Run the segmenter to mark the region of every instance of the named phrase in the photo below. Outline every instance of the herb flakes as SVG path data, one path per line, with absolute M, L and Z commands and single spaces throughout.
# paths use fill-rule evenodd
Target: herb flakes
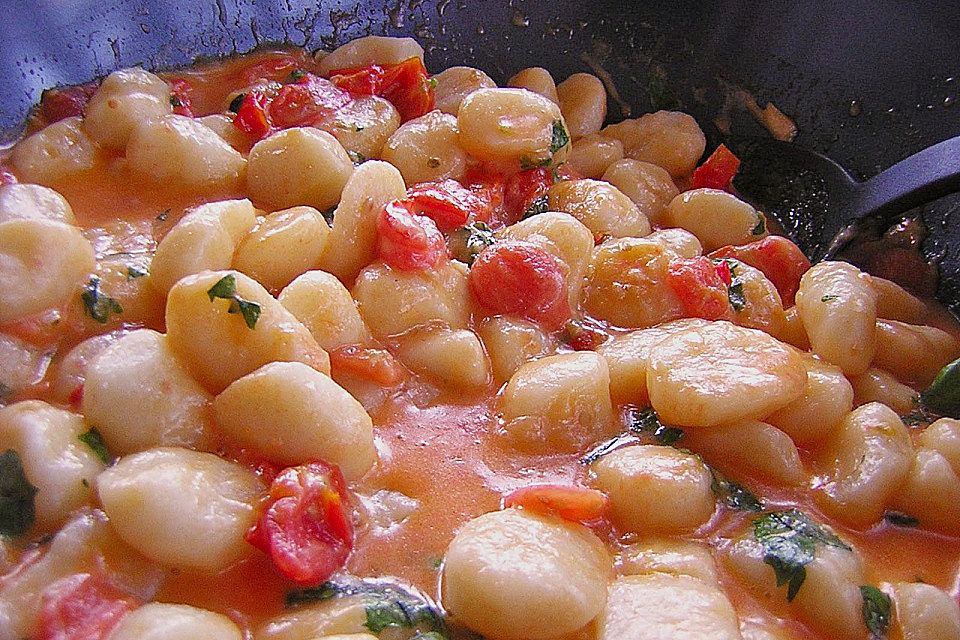
M 207 291 L 208 298 L 212 302 L 217 298 L 231 301 L 228 310 L 228 314 L 240 314 L 249 329 L 254 329 L 261 313 L 261 308 L 258 303 L 244 299 L 236 293 L 236 278 L 234 274 L 228 274 L 222 278 Z
M 246 96 L 246 93 L 239 93 L 233 98 L 229 104 L 228 108 L 229 112 L 238 113 L 243 102 Z
M 913 516 L 904 513 L 893 511 L 887 511 L 884 516 L 884 520 L 890 524 L 899 527 L 915 527 L 920 524 L 920 520 Z
M 115 457 L 110 452 L 98 430 L 94 426 L 86 432 L 78 436 L 79 440 L 88 446 L 103 463 L 109 465 L 115 461 Z
M 147 276 L 148 275 L 148 271 L 137 266 L 127 266 L 127 280 L 132 280 Z
M 655 410 L 651 406 L 641 410 L 634 408 L 629 409 L 627 413 L 627 426 L 629 431 L 638 435 L 652 436 L 658 445 L 672 446 L 683 437 L 683 431 L 676 427 L 665 425 L 661 422 Z
M 751 234 L 757 236 L 763 235 L 767 229 L 766 225 L 766 221 L 762 213 L 758 213 L 758 222 L 756 226 L 751 230 Z
M 831 294 L 826 294 L 821 297 L 820 301 L 826 303 L 832 302 L 838 300 L 840 296 Z
M 38 489 L 30 483 L 26 477 L 19 454 L 14 449 L 7 449 L 0 457 L 0 535 L 16 537 L 24 534 L 32 527 L 35 521 L 35 497 Z
M 792 602 L 806 578 L 805 566 L 814 560 L 816 547 L 818 543 L 849 550 L 849 546 L 829 530 L 814 521 L 797 509 L 769 512 L 753 519 L 754 536 L 764 550 L 763 561 L 774 569 L 777 587 L 788 585 L 787 600 Z
M 546 193 L 533 200 L 521 216 L 521 219 L 525 219 L 547 212 L 549 209 L 548 197 Z
M 889 596 L 872 585 L 860 585 L 860 590 L 863 601 L 862 608 L 863 619 L 871 635 L 871 640 L 882 640 L 887 637 L 891 616 L 891 600 Z
M 956 418 L 960 415 L 960 358 L 943 367 L 932 382 L 920 395 L 920 406 L 925 409 L 931 410 L 940 415 L 944 415 Z
M 553 121 L 552 128 L 552 133 L 550 149 L 550 154 L 555 154 L 569 144 L 570 138 L 562 120 L 558 119 Z
M 759 512 L 763 509 L 762 502 L 755 494 L 745 487 L 727 478 L 713 467 L 708 465 L 712 478 L 711 488 L 717 499 L 727 506 L 735 510 Z
M 451 254 L 455 259 L 468 265 L 472 265 L 478 255 L 486 248 L 494 244 L 496 240 L 493 230 L 484 222 L 477 221 L 453 231 L 450 235 L 450 248 Z
M 100 287 L 101 283 L 100 277 L 92 276 L 84 287 L 81 293 L 81 297 L 86 311 L 89 316 L 98 323 L 103 324 L 107 323 L 111 313 L 118 314 L 123 314 L 123 308 L 117 300 L 103 293 Z

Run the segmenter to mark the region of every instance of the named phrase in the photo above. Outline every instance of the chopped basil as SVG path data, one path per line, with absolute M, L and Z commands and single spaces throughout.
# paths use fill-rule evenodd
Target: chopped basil
M 168 220 L 171 209 L 167 209 L 162 212 L 156 216 L 156 220 L 159 222 L 164 222 Z
M 629 409 L 627 413 L 627 427 L 629 431 L 640 436 L 647 435 L 653 437 L 657 444 L 671 446 L 683 437 L 683 431 L 676 427 L 665 425 L 661 422 L 655 410 L 651 406 L 641 410 L 634 408 Z
M 714 494 L 722 503 L 731 508 L 742 511 L 752 511 L 759 512 L 764 508 L 759 498 L 748 489 L 741 485 L 730 480 L 711 466 L 709 466 L 712 476 L 711 488 Z
M 131 280 L 143 277 L 148 275 L 148 271 L 139 267 L 135 266 L 127 266 L 127 280 Z
M 624 433 L 614 437 L 601 443 L 586 453 L 580 460 L 581 464 L 590 465 L 605 455 L 624 446 L 640 443 L 640 439 L 636 436 L 628 433 Z
M 236 96 L 231 101 L 228 107 L 229 112 L 238 113 L 245 98 L 247 94 L 241 93 Z
M 526 170 L 549 167 L 552 161 L 552 157 L 550 157 L 539 159 L 524 155 L 520 157 L 520 166 L 521 170 Z
M 647 88 L 651 106 L 654 111 L 666 110 L 671 111 L 678 110 L 681 105 L 679 100 L 668 84 L 665 70 L 661 66 L 657 65 L 651 70 L 649 83 Z
M 821 297 L 820 301 L 826 303 L 828 303 L 839 299 L 839 295 L 827 294 Z
M 763 214 L 758 213 L 758 222 L 756 226 L 751 230 L 751 234 L 759 236 L 766 232 L 766 222 Z
M 347 153 L 353 164 L 357 165 L 361 164 L 366 161 L 367 158 L 362 154 L 358 152 L 352 150 L 348 150 Z
M 746 300 L 743 289 L 743 282 L 735 278 L 734 279 L 728 289 L 728 300 L 735 311 L 742 311 L 746 305 Z
M 416 637 L 430 640 L 447 638 L 445 622 L 439 609 L 428 597 L 414 588 L 388 578 L 358 578 L 347 575 L 341 575 L 317 587 L 289 592 L 285 600 L 288 608 L 338 597 L 360 596 L 364 601 L 366 618 L 365 626 L 372 633 L 377 634 L 390 627 L 419 628 Z
M 175 94 L 170 94 L 170 103 L 173 108 L 179 108 L 183 106 L 181 99 Z
M 259 304 L 242 298 L 236 293 L 236 278 L 234 274 L 228 274 L 222 278 L 207 291 L 208 298 L 211 302 L 218 298 L 231 301 L 228 310 L 228 314 L 241 314 L 248 328 L 254 329 L 261 313 L 261 308 Z
M 22 464 L 21 458 L 15 450 L 7 449 L 0 457 L 0 535 L 16 537 L 26 533 L 33 525 L 35 521 L 35 497 L 38 490 L 27 480 Z
M 939 414 L 955 418 L 960 417 L 960 358 L 943 367 L 929 386 L 920 395 L 920 404 L 921 408 L 933 411 Z
M 884 518 L 887 522 L 895 526 L 902 527 L 913 527 L 918 526 L 920 522 L 918 518 L 904 513 L 893 511 L 889 511 L 885 513 Z
M 524 212 L 521 219 L 524 219 L 547 212 L 549 208 L 548 196 L 545 194 L 534 199 Z
M 86 488 L 89 488 L 90 486 L 89 481 L 85 478 L 81 478 L 81 485 Z
M 103 463 L 109 465 L 113 463 L 115 459 L 107 447 L 99 431 L 94 426 L 86 432 L 78 436 L 78 439 L 89 447 Z
M 882 640 L 887 637 L 891 616 L 891 600 L 889 596 L 872 585 L 861 585 L 860 590 L 862 598 L 862 612 L 864 621 L 871 635 L 871 640 Z
M 428 90 L 432 90 L 436 88 L 438 84 L 437 78 L 433 77 L 428 80 Z
M 441 163 L 440 159 L 437 157 L 430 157 L 427 162 L 428 167 L 432 168 L 436 168 L 440 167 Z
M 570 140 L 569 135 L 562 120 L 558 119 L 553 121 L 552 128 L 552 135 L 550 149 L 550 153 L 554 154 L 566 147 Z
M 789 510 L 765 513 L 753 520 L 754 536 L 764 550 L 764 562 L 774 569 L 777 587 L 788 585 L 787 600 L 792 602 L 806 578 L 805 566 L 814 560 L 816 547 L 818 543 L 850 550 L 848 546 L 834 534 L 799 510 Z
M 302 69 L 298 69 L 293 70 L 290 74 L 290 82 L 298 82 L 307 76 L 307 72 Z
M 108 320 L 111 313 L 119 314 L 123 314 L 123 309 L 118 301 L 102 292 L 100 288 L 101 281 L 99 277 L 93 275 L 83 289 L 81 296 L 85 309 L 90 317 L 97 322 L 104 325 Z
M 454 231 L 450 234 L 450 250 L 454 258 L 468 265 L 472 265 L 478 255 L 487 247 L 495 243 L 495 235 L 488 225 L 479 221 L 477 221 Z

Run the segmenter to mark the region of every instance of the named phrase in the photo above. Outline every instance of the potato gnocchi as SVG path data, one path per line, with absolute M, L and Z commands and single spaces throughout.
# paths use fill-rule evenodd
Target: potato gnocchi
M 428 73 L 424 50 L 414 39 L 369 36 L 327 52 L 268 49 L 175 71 L 117 70 L 95 83 L 46 91 L 22 138 L 0 156 L 0 639 L 22 640 L 242 640 L 960 640 L 960 326 L 934 302 L 843 261 L 814 263 L 732 187 L 738 160 L 711 137 L 687 113 L 662 111 L 610 122 L 606 79 L 581 71 L 562 78 L 539 66 L 496 77 L 466 65 Z

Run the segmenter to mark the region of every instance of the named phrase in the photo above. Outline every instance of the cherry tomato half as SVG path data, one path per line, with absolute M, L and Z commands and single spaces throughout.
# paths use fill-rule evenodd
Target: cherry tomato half
M 335 70 L 330 73 L 330 80 L 339 87 L 356 95 L 375 95 L 385 98 L 393 104 L 404 122 L 423 115 L 434 108 L 434 92 L 429 76 L 421 59 L 415 56 L 394 65 L 373 65 L 356 68 Z
M 551 330 L 561 327 L 571 316 L 566 284 L 566 266 L 554 256 L 532 243 L 520 241 L 505 241 L 492 245 L 480 253 L 471 268 L 468 280 L 470 288 L 475 298 L 480 304 L 496 313 L 513 313 L 538 322 Z
M 730 268 L 724 263 L 716 264 L 708 258 L 699 256 L 694 258 L 672 260 L 668 267 L 667 283 L 680 300 L 684 308 L 684 317 L 696 317 L 710 320 L 729 319 L 732 313 L 728 290 L 731 280 Z
M 448 257 L 446 242 L 433 220 L 425 216 L 414 214 L 410 208 L 410 202 L 406 200 L 396 200 L 385 205 L 377 219 L 377 255 L 392 267 L 408 271 L 428 269 L 436 266 Z
M 585 523 L 598 520 L 606 514 L 608 507 L 608 498 L 603 492 L 584 487 L 550 484 L 540 484 L 523 487 L 508 494 L 504 499 L 504 508 L 519 507 L 541 514 L 557 516 L 570 521 Z
M 387 386 L 392 386 L 404 379 L 406 375 L 405 369 L 393 355 L 385 349 L 352 344 L 339 347 L 329 352 L 331 367 L 334 371 L 346 373 Z
M 331 115 L 350 101 L 350 95 L 326 79 L 306 72 L 294 83 L 285 84 L 271 100 L 266 108 L 270 122 L 275 127 L 280 129 L 312 125 Z
M 318 461 L 282 470 L 272 482 L 266 503 L 256 523 L 246 534 L 246 541 L 267 554 L 281 573 L 298 584 L 315 585 L 323 582 L 344 565 L 353 546 L 354 534 L 346 509 L 349 499 L 345 482 L 338 467 Z
M 407 190 L 407 198 L 410 202 L 410 208 L 414 213 L 426 216 L 433 220 L 442 231 L 451 231 L 465 225 L 483 211 L 485 204 L 474 191 L 465 187 L 456 180 L 448 179 L 438 182 L 428 182 L 415 184 Z
M 810 261 L 797 246 L 787 238 L 772 235 L 742 246 L 724 246 L 709 254 L 711 258 L 734 258 L 759 270 L 775 285 L 785 307 L 793 305 L 796 292 L 798 290 L 801 277 L 811 266 Z
M 504 208 L 509 220 L 515 222 L 521 219 L 536 199 L 546 195 L 548 190 L 554 183 L 554 176 L 550 169 L 540 167 L 521 171 L 507 177 L 504 187 Z
M 732 181 L 738 171 L 741 161 L 724 144 L 720 144 L 707 160 L 693 172 L 691 189 L 704 188 L 710 188 L 731 191 L 732 187 Z
M 37 639 L 42 640 L 103 640 L 122 617 L 138 605 L 133 598 L 120 592 L 108 584 L 104 578 L 86 573 L 81 573 L 62 578 L 45 588 L 41 596 L 41 609 L 38 624 Z
M 252 91 L 244 96 L 233 122 L 236 127 L 258 140 L 266 136 L 271 130 L 271 125 L 266 113 L 266 109 L 269 99 L 262 91 Z

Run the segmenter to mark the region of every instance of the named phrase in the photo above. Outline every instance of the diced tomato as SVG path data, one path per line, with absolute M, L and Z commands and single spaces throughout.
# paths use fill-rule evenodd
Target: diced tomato
M 272 125 L 278 129 L 312 125 L 329 116 L 348 103 L 351 99 L 350 94 L 336 86 L 328 80 L 306 72 L 297 82 L 284 85 L 270 101 L 267 107 L 268 117 Z
M 16 176 L 12 172 L 5 168 L 0 167 L 0 185 L 16 184 L 18 182 Z
M 68 402 L 71 408 L 79 411 L 82 404 L 84 393 L 84 384 L 81 383 L 75 387 L 68 397 Z
M 41 607 L 36 638 L 40 640 L 104 640 L 119 620 L 138 605 L 133 598 L 120 592 L 108 584 L 104 578 L 86 573 L 81 573 L 62 578 L 44 589 L 41 596 Z
M 173 107 L 173 113 L 184 116 L 193 117 L 192 106 L 189 94 L 192 88 L 186 80 L 180 79 L 175 79 L 168 82 L 171 89 L 171 104 Z
M 481 207 L 475 215 L 474 219 L 485 223 L 493 229 L 498 229 L 508 224 L 503 210 L 504 192 L 504 180 L 501 175 L 482 172 L 475 169 L 469 169 L 461 180 L 462 184 L 476 195 L 481 203 Z
M 259 91 L 252 91 L 245 95 L 238 110 L 237 114 L 234 118 L 233 125 L 258 140 L 266 136 L 271 130 L 271 125 L 266 113 L 266 107 L 269 101 L 267 96 Z
M 730 317 L 732 310 L 729 300 L 728 288 L 731 278 L 729 267 L 724 263 L 718 265 L 708 258 L 701 256 L 689 259 L 678 259 L 671 262 L 668 268 L 667 283 L 680 300 L 684 308 L 684 316 L 695 317 L 711 320 L 716 320 Z
M 510 224 L 521 219 L 533 202 L 541 196 L 545 196 L 550 186 L 554 185 L 554 176 L 550 169 L 544 168 L 535 168 L 521 171 L 512 175 L 505 180 L 504 191 L 504 208 Z
M 97 90 L 98 85 L 94 83 L 89 83 L 82 85 L 55 88 L 44 90 L 41 96 L 40 106 L 43 117 L 47 124 L 51 124 L 69 117 L 82 116 L 87 103 Z
M 571 316 L 566 283 L 566 267 L 554 256 L 532 243 L 520 241 L 504 241 L 492 245 L 480 253 L 471 268 L 468 279 L 469 285 L 475 299 L 483 306 L 497 313 L 516 314 L 541 323 L 551 330 L 561 327 Z
M 336 466 L 318 461 L 282 470 L 272 482 L 266 503 L 256 523 L 246 534 L 246 541 L 267 554 L 281 573 L 299 584 L 316 585 L 323 582 L 344 565 L 353 546 L 354 532 L 347 511 L 349 497 L 343 475 Z
M 785 307 L 792 306 L 801 277 L 811 266 L 810 261 L 796 245 L 787 238 L 772 235 L 742 246 L 724 246 L 708 255 L 713 258 L 734 258 L 761 271 L 775 285 Z
M 741 162 L 724 144 L 720 144 L 707 160 L 693 172 L 691 185 L 691 189 L 704 188 L 710 188 L 731 191 L 732 187 L 732 181 L 737 172 Z
M 398 111 L 403 122 L 423 115 L 434 108 L 434 94 L 430 79 L 421 59 L 415 56 L 398 64 L 392 65 L 373 65 L 358 68 L 334 70 L 330 75 L 331 81 L 339 87 L 355 95 L 377 95 L 390 101 Z
M 405 378 L 406 372 L 404 368 L 396 358 L 388 351 L 382 348 L 366 347 L 359 345 L 345 345 L 329 352 L 331 367 L 334 371 L 338 371 L 346 373 L 387 386 L 395 385 Z
M 396 200 L 385 205 L 377 219 L 378 239 L 377 244 L 378 256 L 392 267 L 406 271 L 428 269 L 436 266 L 448 257 L 446 242 L 433 220 L 425 216 L 416 215 L 411 211 L 409 202 L 405 200 Z
M 447 179 L 439 182 L 430 182 L 415 184 L 407 190 L 407 199 L 413 212 L 426 216 L 433 220 L 442 231 L 451 231 L 463 226 L 484 209 L 485 204 L 479 195 L 452 179 Z
M 608 508 L 608 499 L 604 493 L 590 488 L 552 484 L 540 484 L 523 487 L 508 494 L 504 499 L 504 508 L 521 507 L 537 513 L 557 516 L 570 521 L 586 523 L 598 520 L 604 516 Z
M 605 342 L 608 337 L 606 333 L 577 321 L 569 321 L 564 328 L 564 340 L 572 348 L 577 351 L 592 351 Z
M 267 53 L 258 57 L 259 62 L 242 71 L 240 86 L 254 84 L 259 81 L 265 80 L 282 81 L 288 77 L 290 73 L 299 67 L 299 61 L 289 53 Z

